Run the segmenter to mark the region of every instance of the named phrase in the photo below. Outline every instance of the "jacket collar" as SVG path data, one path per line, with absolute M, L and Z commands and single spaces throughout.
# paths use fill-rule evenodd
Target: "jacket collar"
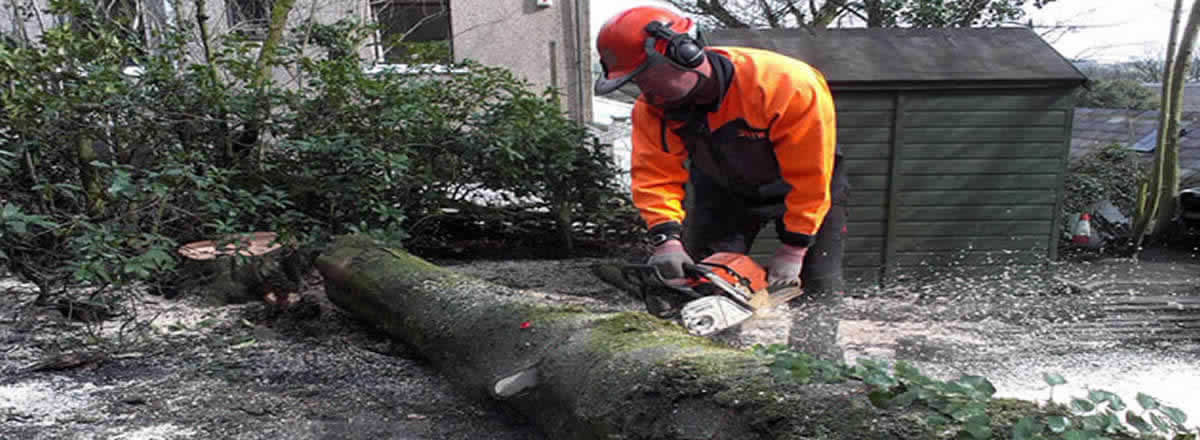
M 735 67 L 729 58 L 712 50 L 706 50 L 705 52 L 713 71 L 716 80 L 719 86 L 718 99 L 713 103 L 702 105 L 695 105 L 688 107 L 665 112 L 665 119 L 683 121 L 687 121 L 694 117 L 707 113 L 712 113 L 718 111 L 732 82 L 734 75 Z

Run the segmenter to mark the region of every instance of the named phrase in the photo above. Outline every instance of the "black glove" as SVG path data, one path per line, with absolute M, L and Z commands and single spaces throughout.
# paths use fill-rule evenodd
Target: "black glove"
M 684 282 L 684 278 L 683 264 L 693 264 L 692 258 L 686 252 L 680 240 L 672 238 L 661 243 L 655 247 L 654 253 L 649 259 L 647 264 L 655 266 L 663 277 L 667 281 Z

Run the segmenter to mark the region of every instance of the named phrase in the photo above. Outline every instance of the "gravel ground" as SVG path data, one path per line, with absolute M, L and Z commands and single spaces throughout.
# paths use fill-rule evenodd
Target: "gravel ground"
M 58 311 L 30 309 L 29 286 L 0 281 L 0 439 L 325 439 L 542 439 L 534 428 L 498 406 L 468 400 L 417 357 L 332 308 L 317 282 L 304 292 L 301 304 L 286 312 L 273 311 L 261 303 L 213 307 L 199 301 L 134 294 L 141 318 L 156 317 L 148 326 L 119 330 L 120 319 L 96 328 L 65 320 Z M 1194 317 L 1200 312 L 1186 301 L 1200 296 L 1200 264 L 1115 262 L 1068 265 L 1046 274 L 1011 273 L 979 278 L 952 274 L 884 290 L 856 292 L 847 297 L 799 302 L 749 322 L 745 329 L 718 337 L 736 347 L 779 342 L 851 361 L 859 357 L 910 361 L 935 378 L 977 373 L 993 380 L 1002 396 L 1044 400 L 1051 394 L 1040 378 L 1045 371 L 1063 374 L 1069 383 L 1053 391 L 1055 400 L 1081 395 L 1088 388 L 1105 388 L 1132 402 L 1136 392 L 1146 392 L 1187 411 L 1190 425 L 1200 418 L 1200 398 L 1191 391 L 1200 387 L 1200 338 L 1163 331 L 1113 332 L 1113 304 L 1126 304 L 1130 298 L 1166 299 L 1157 310 L 1181 304 L 1173 314 Z M 560 261 L 437 262 L 446 267 L 502 285 L 533 292 L 549 301 L 576 304 L 595 311 L 642 310 L 641 304 L 592 275 L 592 266 L 613 260 L 580 259 Z M 109 356 L 65 358 L 98 341 L 111 349 Z
M 63 320 L 58 312 L 30 310 L 25 304 L 33 300 L 26 287 L 9 283 L 0 301 L 0 432 L 2 439 L 122 439 L 126 440 L 213 439 L 470 439 L 537 440 L 544 438 L 532 427 L 503 413 L 501 409 L 466 400 L 445 380 L 416 357 L 331 308 L 319 286 L 306 292 L 301 306 L 284 313 L 274 313 L 262 303 L 216 307 L 186 300 L 168 301 L 158 297 L 139 295 L 141 316 L 157 316 L 150 327 L 126 332 L 143 337 L 118 345 L 114 325 L 88 331 L 76 323 Z M 112 356 L 88 362 L 64 361 L 54 355 L 83 346 L 88 333 L 96 334 L 117 350 Z M 38 365 L 47 359 L 58 360 L 58 365 Z

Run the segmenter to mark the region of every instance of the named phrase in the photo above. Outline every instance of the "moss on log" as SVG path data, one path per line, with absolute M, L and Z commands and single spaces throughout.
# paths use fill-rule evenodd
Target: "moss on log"
M 444 269 L 399 250 L 381 247 L 362 236 L 340 237 L 316 262 L 325 279 L 328 298 L 338 307 L 376 327 L 420 353 L 465 392 L 481 399 L 497 399 L 533 421 L 551 439 L 924 439 L 946 437 L 924 423 L 927 414 L 920 409 L 882 410 L 872 406 L 861 383 L 802 385 L 775 383 L 763 358 L 687 334 L 679 325 L 639 312 L 598 314 L 575 308 L 542 304 L 522 293 Z M 1005 407 L 1033 407 L 1028 403 L 1008 401 Z

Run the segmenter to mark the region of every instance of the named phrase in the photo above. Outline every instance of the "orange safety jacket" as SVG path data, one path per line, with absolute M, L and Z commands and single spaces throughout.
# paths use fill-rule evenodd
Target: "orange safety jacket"
M 634 104 L 631 165 L 632 197 L 650 231 L 678 230 L 685 216 L 682 204 L 688 172 L 683 163 L 690 157 L 692 165 L 721 182 L 736 193 L 753 194 L 761 187 L 781 180 L 791 186 L 785 197 L 784 230 L 779 233 L 782 242 L 798 246 L 809 246 L 831 205 L 831 183 L 836 151 L 836 130 L 834 102 L 823 75 L 807 63 L 769 51 L 737 47 L 707 47 L 708 52 L 725 57 L 733 66 L 731 77 L 725 80 L 725 89 L 716 109 L 699 118 L 699 124 L 676 120 L 640 98 Z

